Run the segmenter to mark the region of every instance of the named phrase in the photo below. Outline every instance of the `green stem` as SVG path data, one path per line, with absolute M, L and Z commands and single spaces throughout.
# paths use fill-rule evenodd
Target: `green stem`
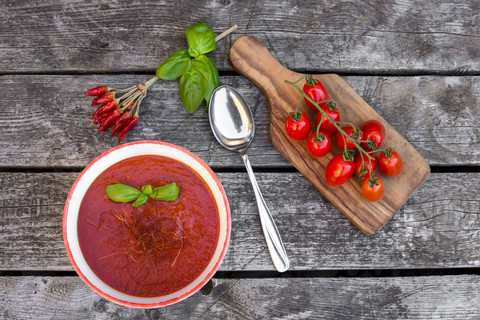
M 316 82 L 311 75 L 306 75 L 306 84 L 310 86 L 315 86 L 316 84 Z
M 307 75 L 303 76 L 293 83 L 295 84 L 296 84 L 305 78 Z M 288 83 L 291 84 L 292 84 L 292 83 Z
M 336 121 L 338 125 L 339 124 L 344 124 L 350 126 L 355 129 L 357 127 L 352 123 L 348 122 Z
M 371 179 L 373 179 L 373 169 L 371 161 L 373 159 L 369 158 L 369 166 L 370 164 L 369 177 Z
M 382 153 L 383 152 L 387 152 L 389 148 L 385 149 L 376 149 L 369 152 L 369 153 L 378 152 Z
M 297 119 L 299 119 L 298 114 L 299 108 L 301 104 L 301 100 L 302 102 L 301 97 L 299 101 L 299 102 L 296 107 L 294 113 L 294 117 Z
M 323 114 L 320 120 L 320 121 L 317 126 L 316 131 L 315 137 L 317 141 L 321 140 L 323 141 L 320 136 L 320 128 L 323 121 Z
M 297 89 L 301 95 L 317 107 L 320 113 L 321 112 L 323 116 L 325 116 L 336 129 L 341 133 L 344 138 L 348 138 L 361 153 L 365 154 L 368 158 L 372 158 L 354 139 L 347 135 L 343 129 L 339 126 L 337 124 L 334 120 L 330 118 L 322 108 L 318 104 L 322 102 L 316 102 L 303 92 L 303 90 L 297 85 L 298 81 L 296 83 L 286 80 L 285 81 L 286 83 L 291 85 Z

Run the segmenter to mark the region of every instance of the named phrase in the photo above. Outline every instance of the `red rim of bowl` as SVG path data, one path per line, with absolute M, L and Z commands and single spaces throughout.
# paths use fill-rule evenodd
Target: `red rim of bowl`
M 66 249 L 69 259 L 75 270 L 82 280 L 93 290 L 98 294 L 106 299 L 121 305 L 137 308 L 149 308 L 160 307 L 170 305 L 180 301 L 194 294 L 201 288 L 211 279 L 218 269 L 226 253 L 229 242 L 231 230 L 231 219 L 230 210 L 226 194 L 218 178 L 210 167 L 206 163 L 193 153 L 179 146 L 165 142 L 149 140 L 133 142 L 120 145 L 105 152 L 93 160 L 80 174 L 75 181 L 71 189 L 65 204 L 63 219 L 63 236 Z M 67 237 L 67 216 L 70 203 L 73 193 L 84 174 L 93 164 L 116 150 L 139 144 L 153 144 L 162 145 L 180 150 L 195 160 L 205 168 L 214 180 L 221 193 L 226 208 L 227 224 L 226 236 L 223 245 L 222 251 L 218 260 L 211 271 L 207 275 L 200 283 L 189 291 L 177 297 L 157 303 L 151 303 L 147 304 L 128 302 L 111 296 L 105 293 L 92 284 L 81 271 L 74 260 Z

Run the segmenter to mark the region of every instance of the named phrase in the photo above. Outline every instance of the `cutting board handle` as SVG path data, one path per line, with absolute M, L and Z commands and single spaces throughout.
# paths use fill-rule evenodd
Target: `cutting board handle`
M 258 38 L 251 36 L 244 36 L 235 41 L 230 50 L 229 58 L 235 70 L 253 82 L 269 97 L 282 92 L 282 90 L 292 91 L 293 87 L 285 83 L 285 78 L 291 81 L 295 81 L 302 76 L 301 74 L 291 71 L 280 64 L 271 54 L 264 44 Z

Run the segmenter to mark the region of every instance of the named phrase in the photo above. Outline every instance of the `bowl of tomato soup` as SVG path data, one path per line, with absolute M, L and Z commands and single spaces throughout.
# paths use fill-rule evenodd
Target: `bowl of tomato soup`
M 81 279 L 93 290 L 108 300 L 130 307 L 147 308 L 166 306 L 184 299 L 193 294 L 209 281 L 219 267 L 228 247 L 231 229 L 230 211 L 227 198 L 223 188 L 213 171 L 199 158 L 189 151 L 169 143 L 154 141 L 140 141 L 121 145 L 102 154 L 86 167 L 75 182 L 66 201 L 63 220 L 63 232 L 66 249 L 71 262 Z M 107 193 L 107 189 L 119 185 L 123 188 L 120 193 Z M 174 198 L 165 188 L 175 185 Z

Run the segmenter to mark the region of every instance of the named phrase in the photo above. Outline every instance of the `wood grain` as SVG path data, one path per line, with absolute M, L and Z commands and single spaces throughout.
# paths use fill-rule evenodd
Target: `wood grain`
M 91 99 L 82 95 L 86 89 L 102 84 L 125 88 L 148 79 L 148 75 L 59 75 L 32 76 L 18 75 L 0 76 L 0 88 L 2 95 L 0 102 L 0 167 L 84 167 L 98 155 L 117 145 L 115 138 L 111 138 L 108 133 L 98 133 L 89 118 L 94 109 L 90 104 Z M 350 76 L 342 78 L 396 130 L 412 144 L 431 165 L 480 165 L 480 104 L 480 76 L 448 77 L 433 76 L 401 77 Z M 192 116 L 184 110 L 178 97 L 178 82 L 159 81 L 149 90 L 140 112 L 140 120 L 136 128 L 127 135 L 124 141 L 131 141 L 148 139 L 168 141 L 193 151 L 210 165 L 219 168 L 244 168 L 243 162 L 238 155 L 222 148 L 215 140 L 209 126 L 207 114 L 200 109 Z M 242 76 L 221 77 L 221 83 L 233 86 L 240 92 L 253 111 L 256 124 L 256 136 L 249 150 L 249 156 L 253 165 L 257 167 L 273 168 L 292 167 L 273 147 L 270 141 L 268 103 L 261 90 Z
M 20 294 L 5 295 L 0 301 L 1 316 L 5 319 L 179 319 L 330 319 L 338 320 L 349 319 L 367 320 L 374 319 L 415 319 L 419 320 L 436 319 L 478 319 L 480 295 L 480 275 L 464 275 L 459 276 L 404 277 L 400 278 L 287 278 L 253 279 L 213 279 L 213 290 L 209 292 L 199 292 L 185 300 L 168 307 L 142 310 L 124 307 L 108 302 L 93 292 L 77 277 L 0 277 L 0 292 L 18 292 Z
M 361 179 L 351 179 L 341 186 L 335 187 L 328 186 L 325 181 L 325 169 L 333 156 L 342 152 L 334 149 L 324 157 L 318 158 L 311 156 L 307 150 L 305 141 L 300 142 L 290 139 L 285 130 L 285 120 L 295 107 L 300 99 L 300 93 L 285 81 L 298 81 L 303 75 L 287 69 L 278 63 L 259 39 L 251 36 L 244 36 L 236 41 L 231 48 L 229 57 L 235 69 L 241 74 L 256 84 L 264 93 L 269 101 L 270 117 L 270 133 L 273 146 L 358 228 L 366 234 L 373 234 L 382 228 L 385 224 L 407 200 L 410 196 L 426 179 L 430 173 L 430 167 L 423 157 L 392 127 L 377 113 L 343 80 L 337 75 L 331 74 L 314 75 L 314 78 L 320 80 L 325 86 L 333 99 L 338 105 L 342 121 L 356 124 L 359 128 L 368 120 L 377 120 L 383 124 L 387 133 L 382 146 L 391 146 L 400 154 L 404 162 L 404 169 L 401 175 L 392 180 L 378 173 L 385 183 L 385 196 L 377 202 L 369 202 L 361 194 Z M 313 119 L 315 114 L 303 102 L 299 109 Z M 298 85 L 302 88 L 305 82 L 303 79 Z
M 253 109 L 257 127 L 255 139 L 248 152 L 257 172 L 257 179 L 287 245 L 294 277 L 237 279 L 213 279 L 213 287 L 171 307 L 143 310 L 124 308 L 108 302 L 96 295 L 75 276 L 0 276 L 0 319 L 279 319 L 477 319 L 479 314 L 479 275 L 383 278 L 378 269 L 470 268 L 477 274 L 480 231 L 480 176 L 476 166 L 480 166 L 480 46 L 479 2 L 467 0 L 443 1 L 368 1 L 263 0 L 155 1 L 0 0 L 0 151 L 0 268 L 6 275 L 19 275 L 23 269 L 38 275 L 55 275 L 57 271 L 71 271 L 61 235 L 63 207 L 68 191 L 80 170 L 101 153 L 118 144 L 107 134 L 99 134 L 90 122 L 90 99 L 81 95 L 84 90 L 102 84 L 124 87 L 149 79 L 162 61 L 177 50 L 186 47 L 184 28 L 203 20 L 210 24 L 217 34 L 236 23 L 240 28 L 217 44 L 217 51 L 208 54 L 224 75 L 220 82 L 236 87 Z M 342 78 L 432 165 L 448 171 L 450 166 L 472 166 L 472 173 L 433 173 L 383 229 L 371 237 L 361 233 L 273 148 L 269 138 L 268 102 L 256 85 L 234 74 L 226 56 L 234 40 L 246 34 L 257 36 L 283 65 L 298 72 L 351 74 Z M 232 242 L 221 268 L 224 277 L 231 277 L 229 271 L 274 271 L 262 233 L 253 194 L 241 158 L 219 146 L 210 131 L 207 115 L 200 110 L 192 117 L 180 105 L 177 82 L 160 81 L 151 88 L 141 110 L 141 121 L 124 141 L 152 139 L 175 143 L 192 151 L 216 169 L 229 197 L 233 216 Z M 370 278 L 298 278 L 304 270 L 339 276 L 344 269 L 369 269 Z M 357 277 L 358 272 L 348 271 L 348 276 Z M 417 275 L 415 270 L 402 272 Z
M 479 267 L 480 238 L 480 173 L 433 173 L 385 227 L 373 236 L 364 235 L 359 231 L 299 173 L 257 172 L 256 176 L 266 202 L 274 216 L 291 262 L 291 270 L 397 269 L 448 268 Z M 54 271 L 73 270 L 65 251 L 62 235 L 62 218 L 65 199 L 78 173 L 20 173 L 0 173 L 0 265 L 3 270 L 49 270 Z M 274 271 L 261 228 L 256 203 L 246 172 L 221 172 L 218 176 L 226 191 L 232 214 L 232 227 L 231 244 L 219 270 L 225 271 Z
M 411 74 L 427 73 L 478 74 L 480 67 L 478 39 L 480 34 L 478 19 L 479 1 L 461 0 L 441 3 L 421 0 L 393 1 L 342 1 L 288 0 L 279 5 L 276 0 L 254 1 L 229 0 L 223 1 L 173 1 L 140 0 L 134 2 L 126 0 L 112 1 L 95 0 L 86 2 L 70 0 L 44 0 L 36 1 L 0 1 L 0 73 L 51 72 L 73 72 L 154 71 L 171 53 L 186 47 L 184 32 L 186 27 L 205 19 L 218 34 L 236 23 L 240 28 L 231 36 L 219 42 L 217 50 L 210 55 L 220 70 L 232 70 L 227 61 L 227 55 L 232 41 L 245 34 L 259 37 L 282 64 L 291 70 L 308 70 L 317 73 L 329 72 Z

